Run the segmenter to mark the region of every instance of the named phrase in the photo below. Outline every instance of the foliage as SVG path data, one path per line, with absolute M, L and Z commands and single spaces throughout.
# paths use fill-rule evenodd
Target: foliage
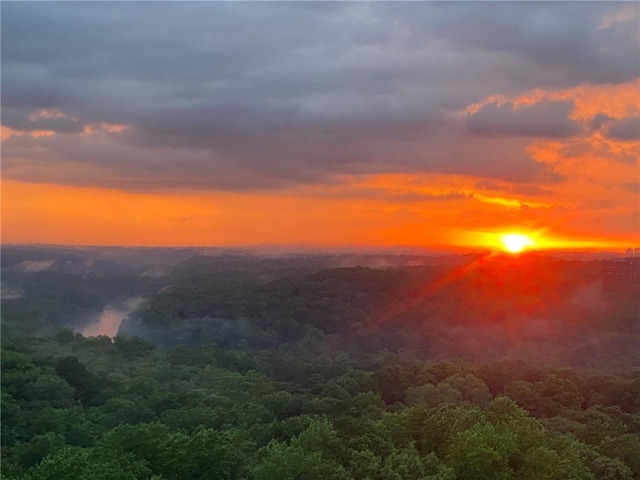
M 140 340 L 122 338 L 109 342 L 76 336 L 66 340 L 16 337 L 6 341 L 2 353 L 3 473 L 7 479 L 208 479 L 398 479 L 638 479 L 640 418 L 624 397 L 615 405 L 615 397 L 607 390 L 601 391 L 602 404 L 593 395 L 595 378 L 563 370 L 536 370 L 520 364 L 520 378 L 510 375 L 505 383 L 504 364 L 477 365 L 457 362 L 423 363 L 413 357 L 381 353 L 374 362 L 338 354 L 311 363 L 304 357 L 286 356 L 289 369 L 307 371 L 306 375 L 282 375 L 280 354 L 275 351 L 254 353 L 224 350 L 215 346 L 158 351 Z M 631 385 L 635 378 L 599 372 L 598 383 L 616 390 L 620 384 Z M 505 384 L 503 394 L 493 395 L 487 385 Z M 402 398 L 389 395 L 393 388 L 404 388 Z M 582 407 L 586 398 L 591 398 L 589 408 Z

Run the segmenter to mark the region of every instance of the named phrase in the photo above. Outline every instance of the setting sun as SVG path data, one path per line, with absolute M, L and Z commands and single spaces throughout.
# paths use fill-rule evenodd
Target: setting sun
M 509 234 L 505 234 L 500 237 L 501 242 L 505 250 L 512 253 L 518 253 L 534 245 L 536 243 L 531 238 L 527 236 L 522 234 L 511 233 Z

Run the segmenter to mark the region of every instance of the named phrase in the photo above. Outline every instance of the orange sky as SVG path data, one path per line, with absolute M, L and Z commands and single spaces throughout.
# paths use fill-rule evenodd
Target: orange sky
M 496 196 L 490 192 L 483 193 L 471 188 L 476 179 L 457 176 L 431 179 L 405 175 L 381 175 L 368 178 L 351 179 L 349 183 L 332 187 L 303 187 L 284 193 L 230 193 L 226 192 L 134 193 L 102 188 L 87 188 L 6 180 L 2 181 L 2 243 L 39 243 L 77 245 L 234 246 L 279 245 L 323 247 L 379 247 L 402 246 L 431 247 L 496 247 L 500 233 L 519 232 L 533 235 L 539 248 L 623 248 L 638 243 L 638 237 L 633 230 L 618 232 L 602 232 L 599 224 L 591 222 L 590 212 L 557 207 L 540 199 L 530 200 L 521 195 Z M 447 190 L 418 187 L 422 182 L 429 184 L 435 181 L 468 193 L 466 198 L 447 197 Z M 566 195 L 570 201 L 579 187 L 569 185 Z M 434 200 L 424 202 L 419 195 L 434 195 Z M 403 195 L 416 195 L 416 201 L 408 201 Z M 633 214 L 633 207 L 620 215 Z M 381 193 L 372 196 L 371 189 Z
M 322 14 L 279 2 L 267 10 L 256 4 L 230 5 L 204 2 L 190 6 L 116 3 L 82 8 L 66 3 L 46 5 L 38 23 L 33 20 L 32 5 L 15 2 L 3 8 L 1 224 L 1 243 L 87 245 L 353 247 L 495 248 L 504 232 L 530 234 L 537 248 L 618 249 L 640 246 L 640 70 L 638 63 L 639 9 L 624 3 L 497 2 L 490 11 L 472 3 L 420 3 L 397 6 L 383 2 L 339 2 Z M 225 31 L 234 31 L 238 41 L 226 42 Z M 214 29 L 201 18 L 217 22 Z M 477 23 L 480 14 L 488 24 Z

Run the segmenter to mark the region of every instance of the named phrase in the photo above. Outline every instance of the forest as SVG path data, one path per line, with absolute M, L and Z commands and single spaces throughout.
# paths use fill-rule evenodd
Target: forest
M 371 480 L 520 479 L 640 479 L 640 329 L 637 292 L 604 292 L 600 259 L 566 259 L 532 253 L 514 256 L 483 254 L 452 257 L 270 256 L 192 252 L 149 252 L 131 257 L 130 252 L 46 252 L 35 258 L 34 252 L 3 252 L 2 349 L 2 476 L 7 479 L 95 480 L 154 479 L 367 479 Z M 114 338 L 79 334 L 94 313 L 132 296 L 143 298 L 127 317 Z

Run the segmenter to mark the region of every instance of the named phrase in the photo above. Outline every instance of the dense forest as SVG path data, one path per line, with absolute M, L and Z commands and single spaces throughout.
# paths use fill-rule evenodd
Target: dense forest
M 372 480 L 451 479 L 640 479 L 640 328 L 637 292 L 603 292 L 599 259 L 570 260 L 532 254 L 514 256 L 480 255 L 440 258 L 311 256 L 299 258 L 180 254 L 169 260 L 159 254 L 137 262 L 115 254 L 66 252 L 62 260 L 48 252 L 28 265 L 20 254 L 3 258 L 2 347 L 2 475 L 9 480 L 144 479 L 368 479 Z M 78 333 L 91 314 L 134 295 L 143 299 L 122 323 L 118 337 L 88 337 Z

